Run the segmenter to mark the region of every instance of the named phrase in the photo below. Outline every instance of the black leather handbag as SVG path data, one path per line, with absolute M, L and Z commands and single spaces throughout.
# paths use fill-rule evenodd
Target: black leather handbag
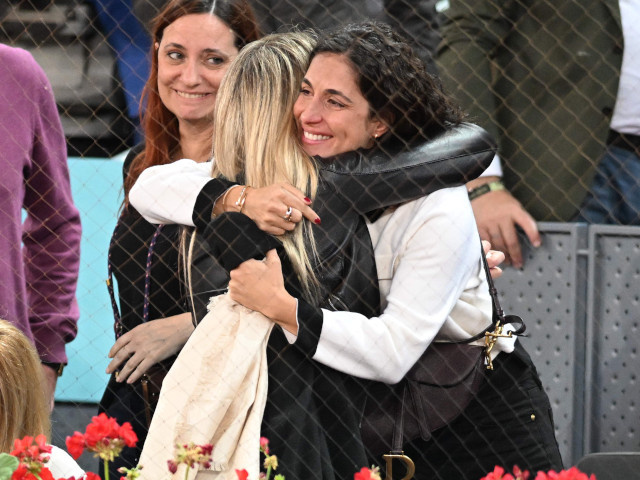
M 403 444 L 421 437 L 425 441 L 430 439 L 433 432 L 445 426 L 454 420 L 465 410 L 479 390 L 487 370 L 493 369 L 489 354 L 498 337 L 524 334 L 525 326 L 519 317 L 511 315 L 506 317 L 500 306 L 484 253 L 481 252 L 493 305 L 492 325 L 476 335 L 457 342 L 432 342 L 401 382 L 389 386 L 378 382 L 370 389 L 361 428 L 362 437 L 366 447 L 375 456 L 383 455 L 387 463 L 387 478 L 390 478 L 391 461 L 398 457 L 405 462 L 408 471 L 405 480 L 413 477 L 413 462 L 403 454 Z M 502 335 L 502 327 L 508 323 L 519 327 L 514 333 Z M 469 345 L 480 338 L 485 338 L 485 345 Z

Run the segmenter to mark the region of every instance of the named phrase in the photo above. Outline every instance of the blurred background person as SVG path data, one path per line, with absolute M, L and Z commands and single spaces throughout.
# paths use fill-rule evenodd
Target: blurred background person
M 9 453 L 14 449 L 14 440 L 29 436 L 45 435 L 50 441 L 50 424 L 48 399 L 41 390 L 42 374 L 38 354 L 29 339 L 19 330 L 7 321 L 0 319 L 0 426 L 0 452 Z M 49 460 L 46 466 L 56 478 L 74 476 L 79 479 L 84 476 L 84 472 L 66 452 L 52 445 Z
M 521 227 L 535 247 L 540 241 L 535 221 L 575 221 L 635 225 L 640 224 L 640 158 L 638 154 L 640 141 L 640 3 L 632 0 L 571 0 L 563 2 L 544 0 L 519 0 L 500 4 L 487 0 L 448 0 L 441 31 L 443 40 L 439 48 L 437 62 L 446 87 L 470 114 L 470 119 L 479 123 L 497 138 L 504 175 L 479 179 L 469 184 L 474 211 L 482 237 L 491 241 L 493 247 L 504 251 L 516 267 L 522 266 L 522 256 L 515 228 Z
M 76 337 L 79 312 L 75 295 L 79 268 L 81 227 L 79 213 L 72 201 L 65 140 L 49 81 L 41 68 L 27 51 L 0 44 L 0 104 L 0 162 L 3 173 L 0 183 L 0 251 L 2 260 L 0 264 L 0 314 L 20 329 L 36 346 L 42 365 L 48 401 L 52 408 L 57 379 L 67 361 L 65 345 Z M 23 222 L 23 208 L 27 213 Z

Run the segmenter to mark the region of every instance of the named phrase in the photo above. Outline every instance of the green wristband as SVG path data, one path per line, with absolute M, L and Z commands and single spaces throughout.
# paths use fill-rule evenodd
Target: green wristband
M 479 186 L 473 189 L 468 192 L 470 202 L 471 201 L 485 194 L 494 191 L 506 190 L 504 184 L 499 180 L 496 181 L 493 181 Z

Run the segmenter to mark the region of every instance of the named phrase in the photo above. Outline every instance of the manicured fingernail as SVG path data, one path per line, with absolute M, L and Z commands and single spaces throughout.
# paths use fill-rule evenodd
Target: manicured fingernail
M 533 241 L 533 246 L 536 247 L 536 248 L 541 246 L 541 242 L 539 241 L 535 241 L 534 243 Z
M 305 197 L 304 200 L 307 204 L 310 204 L 311 203 L 311 199 L 307 197 Z
M 321 220 L 318 216 L 314 221 L 314 222 L 316 225 L 320 225 L 321 224 Z

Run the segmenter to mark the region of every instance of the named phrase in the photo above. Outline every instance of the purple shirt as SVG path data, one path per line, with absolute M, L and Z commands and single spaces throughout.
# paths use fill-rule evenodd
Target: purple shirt
M 79 312 L 75 296 L 78 273 L 81 229 L 79 213 L 72 201 L 66 155 L 66 144 L 51 87 L 44 72 L 27 51 L 0 44 L 0 316 L 13 323 L 34 341 L 42 362 L 66 363 L 65 344 L 76 337 Z M 22 207 L 27 211 L 27 220 L 22 224 Z

